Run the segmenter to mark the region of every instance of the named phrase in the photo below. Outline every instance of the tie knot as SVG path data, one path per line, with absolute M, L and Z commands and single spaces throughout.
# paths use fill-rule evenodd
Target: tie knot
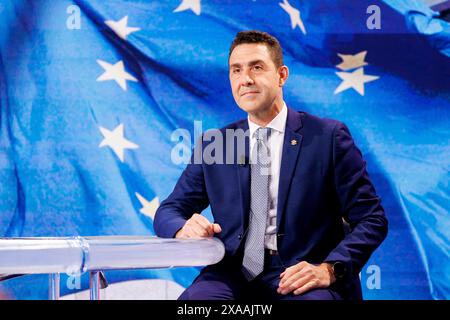
M 265 128 L 261 127 L 254 132 L 254 136 L 258 141 L 267 142 L 269 137 L 271 133 L 271 128 L 263 127 Z

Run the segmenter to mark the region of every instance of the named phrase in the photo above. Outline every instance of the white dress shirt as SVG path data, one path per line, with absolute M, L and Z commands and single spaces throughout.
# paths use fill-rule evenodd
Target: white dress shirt
M 281 110 L 278 114 L 266 127 L 272 129 L 268 141 L 268 147 L 270 151 L 270 156 L 269 195 L 269 211 L 267 217 L 264 246 L 268 249 L 277 250 L 276 224 L 277 218 L 278 191 L 281 161 L 287 116 L 287 108 L 284 102 Z M 253 135 L 256 130 L 262 127 L 252 122 L 248 117 L 248 121 L 250 133 L 250 154 L 253 154 L 253 149 L 256 144 L 256 139 Z

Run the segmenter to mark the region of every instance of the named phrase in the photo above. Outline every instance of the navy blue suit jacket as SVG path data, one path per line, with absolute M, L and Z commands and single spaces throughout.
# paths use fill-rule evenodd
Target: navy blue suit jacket
M 298 112 L 288 108 L 288 113 L 282 155 L 280 172 L 277 214 L 277 246 L 280 257 L 286 267 L 304 261 L 315 263 L 341 261 L 347 265 L 346 286 L 351 291 L 360 291 L 358 274 L 373 252 L 385 238 L 387 233 L 387 221 L 378 197 L 366 171 L 366 165 L 347 128 L 343 123 L 333 120 L 319 118 L 304 112 Z M 235 164 L 208 164 L 204 162 L 198 164 L 190 163 L 183 172 L 172 193 L 161 204 L 155 215 L 154 228 L 157 235 L 161 237 L 174 237 L 176 233 L 193 213 L 200 212 L 210 205 L 214 221 L 222 227 L 222 233 L 214 235 L 222 240 L 225 246 L 227 256 L 233 256 L 246 237 L 242 237 L 247 231 L 250 200 L 250 166 L 242 164 L 242 155 L 234 148 Z M 248 130 L 248 123 L 246 119 L 220 129 L 225 138 L 225 129 L 237 129 Z M 248 159 L 249 141 L 248 136 L 245 140 L 245 158 Z M 212 142 L 202 141 L 203 148 Z M 345 225 L 349 226 L 350 232 L 345 232 Z M 226 141 L 225 146 L 232 141 Z

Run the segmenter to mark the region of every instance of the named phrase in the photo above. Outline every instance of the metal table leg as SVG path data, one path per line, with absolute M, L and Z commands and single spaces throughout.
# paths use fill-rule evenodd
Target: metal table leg
M 90 274 L 90 300 L 100 300 L 100 271 L 91 271 Z
M 49 299 L 52 300 L 59 300 L 60 296 L 60 274 L 58 273 L 54 273 L 56 274 L 50 274 L 49 277 Z

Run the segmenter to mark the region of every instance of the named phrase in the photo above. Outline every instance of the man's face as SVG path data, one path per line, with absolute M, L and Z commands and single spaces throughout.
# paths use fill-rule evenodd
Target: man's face
M 281 92 L 282 83 L 280 83 L 280 75 L 272 59 L 269 48 L 264 44 L 241 44 L 234 48 L 229 59 L 229 76 L 233 95 L 236 102 L 241 109 L 248 113 L 252 114 L 269 110 L 272 106 L 276 98 Z

